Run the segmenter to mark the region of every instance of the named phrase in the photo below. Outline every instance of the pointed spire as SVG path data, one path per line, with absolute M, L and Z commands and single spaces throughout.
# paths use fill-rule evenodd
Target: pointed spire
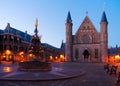
M 34 32 L 37 37 L 38 32 L 37 27 L 38 29 L 38 19 L 36 17 L 35 28 Z
M 62 43 L 63 45 L 63 41 L 62 39 Z
M 61 48 L 63 47 L 63 41 L 62 39 Z
M 69 22 L 67 23 L 72 22 L 70 11 L 68 11 L 68 13 L 67 20 L 65 21 Z
M 107 18 L 104 10 L 103 12 L 101 22 L 105 22 L 108 23 Z
M 61 49 L 65 48 L 65 44 L 62 39 L 61 48 Z

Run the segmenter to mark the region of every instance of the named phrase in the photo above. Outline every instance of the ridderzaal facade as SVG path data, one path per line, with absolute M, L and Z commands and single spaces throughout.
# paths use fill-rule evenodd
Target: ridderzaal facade
M 66 43 L 65 52 L 65 56 L 67 59 L 67 61 L 74 61 L 78 60 L 82 62 L 105 62 L 107 61 L 108 53 L 108 23 L 105 11 L 103 11 L 102 17 L 100 23 L 100 31 L 99 33 L 90 19 L 88 15 L 86 15 L 84 19 L 78 29 L 76 33 L 74 34 L 76 35 L 73 35 L 72 30 L 73 28 L 72 27 L 73 25 L 71 15 L 69 11 L 68 14 L 67 19 L 65 24 L 66 26 Z

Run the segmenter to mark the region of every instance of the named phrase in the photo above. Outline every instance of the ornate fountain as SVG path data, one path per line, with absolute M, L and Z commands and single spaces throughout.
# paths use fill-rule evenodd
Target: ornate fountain
M 18 70 L 23 71 L 48 71 L 52 70 L 52 68 L 51 63 L 46 61 L 47 60 L 43 61 L 40 59 L 44 58 L 43 53 L 44 51 L 45 53 L 45 48 L 46 47 L 42 46 L 41 41 L 41 37 L 38 36 L 38 30 L 37 29 L 38 25 L 38 21 L 36 18 L 36 22 L 35 27 L 36 27 L 34 31 L 35 35 L 32 36 L 31 44 L 30 48 L 29 53 L 34 55 L 35 57 L 30 60 L 31 61 L 21 62 L 20 61 L 19 66 Z

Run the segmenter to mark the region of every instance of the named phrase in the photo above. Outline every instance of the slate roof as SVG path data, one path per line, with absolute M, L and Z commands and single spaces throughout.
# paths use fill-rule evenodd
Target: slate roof
M 9 22 L 7 26 L 4 30 L 0 29 L 0 34 L 10 33 L 16 35 L 20 36 L 21 37 L 23 41 L 30 42 L 31 42 L 32 36 L 32 35 L 26 33 L 14 28 L 10 27 L 10 26 Z M 60 49 L 61 48 L 57 48 L 49 44 L 45 43 L 40 43 L 44 46 L 49 47 L 56 49 Z M 36 30 L 36 29 L 35 28 L 35 30 Z
M 49 47 L 56 49 L 60 49 L 58 48 L 46 43 L 40 43 L 44 46 Z
M 10 33 L 16 35 L 20 36 L 22 39 L 22 40 L 27 42 L 31 42 L 31 35 L 30 35 L 26 33 L 11 27 L 7 27 L 3 30 L 0 30 L 0 34 Z
M 2 32 L 4 31 L 0 29 L 0 34 L 4 33 Z
M 107 18 L 105 12 L 105 10 L 102 15 L 101 22 L 107 22 L 108 24 Z
M 72 22 L 70 11 L 68 13 L 67 20 L 65 21 L 69 22 L 67 23 Z

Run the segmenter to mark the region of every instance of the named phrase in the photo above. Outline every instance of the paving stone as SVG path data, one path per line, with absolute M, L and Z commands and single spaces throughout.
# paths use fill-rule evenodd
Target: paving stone
M 57 70 L 57 73 L 51 72 L 47 73 L 46 72 L 46 76 L 44 76 L 45 73 L 23 73 L 22 75 L 18 74 L 19 75 L 14 75 L 14 79 L 15 78 L 21 77 L 21 79 L 27 77 L 29 77 L 33 79 L 33 81 L 11 81 L 7 80 L 9 81 L 4 81 L 0 80 L 0 86 L 10 86 L 8 85 L 17 86 L 119 86 L 117 83 L 117 85 L 115 84 L 117 79 L 117 76 L 112 75 L 112 76 L 106 73 L 106 72 L 103 67 L 105 63 L 87 63 L 71 62 L 67 62 L 63 63 L 54 63 L 53 64 L 52 63 L 53 67 L 59 68 Z M 34 79 L 47 79 L 47 78 L 49 79 L 53 77 L 55 78 L 64 77 L 64 75 L 71 76 L 72 74 L 76 74 L 81 72 L 79 71 L 84 71 L 85 73 L 84 75 L 72 78 L 64 79 L 60 80 L 56 79 L 58 80 L 51 80 L 43 81 L 35 80 L 34 82 Z M 5 76 L 5 74 L 9 74 L 10 73 L 5 73 L 2 75 L 1 73 L 0 79 L 3 76 Z M 118 72 L 120 71 L 120 67 L 119 65 L 117 73 Z M 60 67 L 63 70 L 59 70 Z M 118 65 L 120 64 L 115 64 Z M 60 73 L 61 75 L 58 74 Z M 14 67 L 13 65 L 12 67 Z M 62 75 L 63 73 L 63 77 Z

